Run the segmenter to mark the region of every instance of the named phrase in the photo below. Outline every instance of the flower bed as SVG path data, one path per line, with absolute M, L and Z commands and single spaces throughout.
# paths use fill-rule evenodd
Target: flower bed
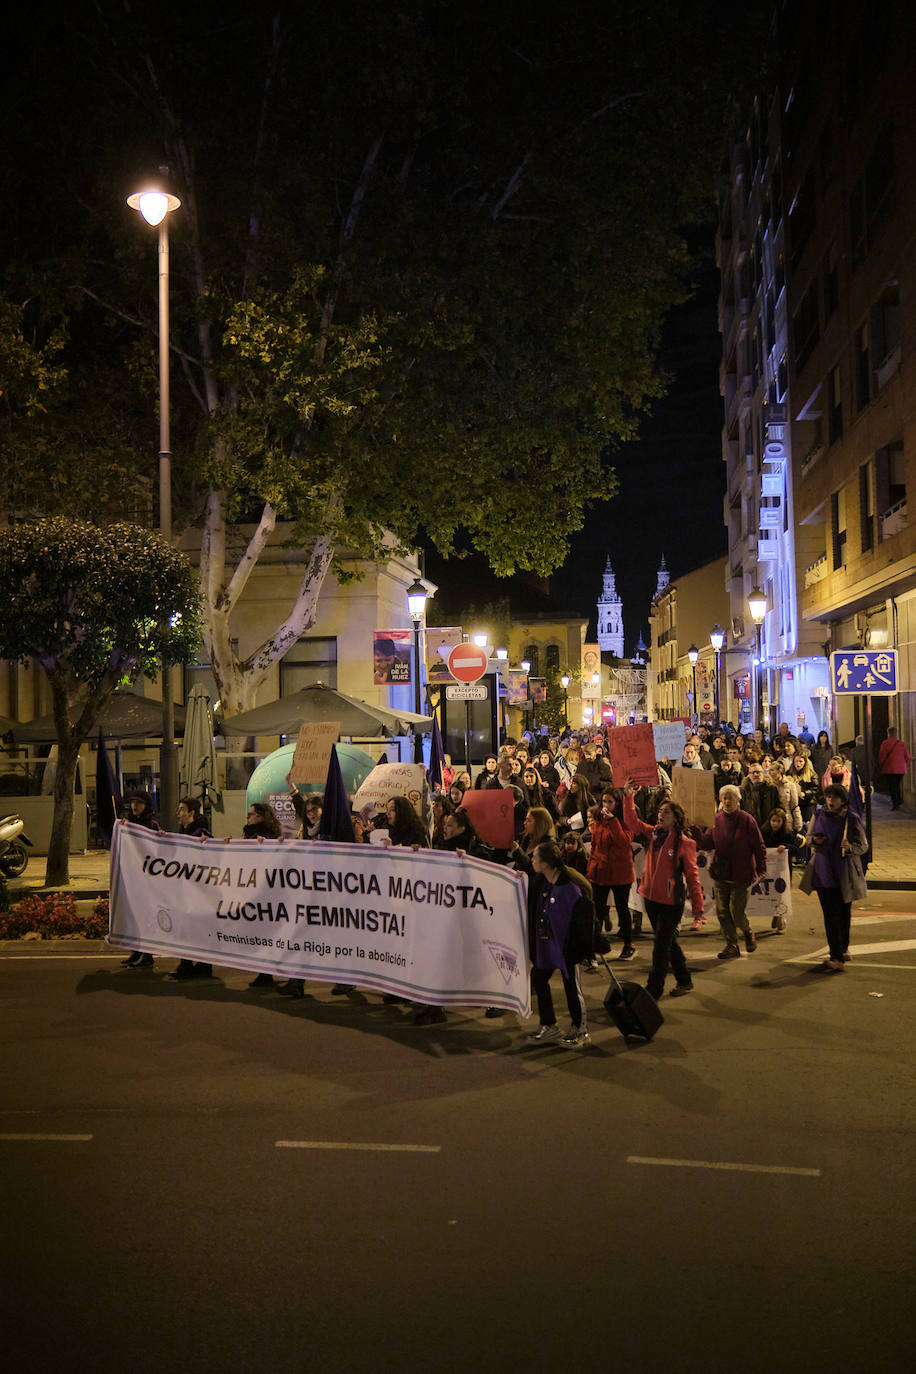
M 9 909 L 0 914 L 0 939 L 19 939 L 29 936 L 44 939 L 78 938 L 99 939 L 106 935 L 108 929 L 109 903 L 107 898 L 98 899 L 89 912 L 78 912 L 76 901 L 72 894 L 57 893 L 46 896 L 31 895 L 11 905 Z

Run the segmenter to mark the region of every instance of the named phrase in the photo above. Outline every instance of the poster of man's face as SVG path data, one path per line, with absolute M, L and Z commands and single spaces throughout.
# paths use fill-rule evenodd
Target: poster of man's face
M 406 629 L 384 629 L 374 631 L 373 656 L 373 680 L 376 685 L 407 684 L 411 683 L 411 631 Z

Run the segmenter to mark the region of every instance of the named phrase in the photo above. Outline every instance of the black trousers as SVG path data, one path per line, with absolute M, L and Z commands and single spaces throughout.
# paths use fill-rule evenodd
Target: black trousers
M 899 809 L 902 804 L 902 788 L 903 774 L 884 774 L 886 780 L 892 805 L 892 809 Z
M 654 934 L 652 965 L 647 982 L 647 989 L 656 1000 L 661 997 L 669 964 L 675 975 L 678 984 L 689 984 L 691 980 L 685 957 L 677 939 L 678 926 L 683 913 L 684 902 L 672 905 L 645 900 L 646 912 Z
M 844 902 L 840 888 L 817 888 L 817 893 L 822 909 L 826 936 L 831 960 L 840 961 L 849 947 L 851 919 L 851 902 Z
M 623 939 L 625 946 L 631 946 L 633 937 L 632 918 L 629 906 L 629 896 L 631 888 L 630 883 L 613 885 L 594 883 L 592 887 L 596 917 L 596 930 L 600 931 L 604 925 L 610 933 L 612 925 L 610 914 L 609 897 L 612 895 L 617 916 L 619 932 Z
M 555 1025 L 556 1021 L 550 983 L 553 970 L 533 967 L 531 977 L 538 1008 L 539 1021 L 541 1025 Z M 569 967 L 569 975 L 563 977 L 563 986 L 573 1027 L 584 1030 L 586 1026 L 586 1005 L 579 981 L 579 966 L 574 964 Z

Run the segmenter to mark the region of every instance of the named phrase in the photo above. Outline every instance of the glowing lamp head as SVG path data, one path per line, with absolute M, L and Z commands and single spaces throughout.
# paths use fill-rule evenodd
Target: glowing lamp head
M 147 222 L 153 227 L 158 226 L 164 219 L 167 214 L 179 208 L 181 203 L 179 198 L 156 187 L 151 187 L 133 194 L 127 199 L 128 205 L 138 211 Z
M 720 652 L 724 645 L 725 634 L 720 625 L 716 624 L 710 632 L 710 643 L 715 652 Z
M 419 622 L 423 616 L 428 595 L 426 587 L 416 578 L 413 583 L 407 590 L 407 598 L 409 614 L 415 622 Z
M 520 666 L 522 670 L 526 673 L 530 672 L 531 665 L 530 661 L 526 660 L 522 660 Z
M 748 597 L 748 606 L 752 619 L 756 625 L 760 625 L 766 616 L 768 605 L 767 595 L 756 585 Z
M 699 652 L 695 644 L 691 644 L 688 650 L 688 658 L 691 664 L 695 665 L 698 660 Z
M 565 674 L 561 676 L 560 681 L 564 691 L 568 688 L 571 680 L 569 675 Z

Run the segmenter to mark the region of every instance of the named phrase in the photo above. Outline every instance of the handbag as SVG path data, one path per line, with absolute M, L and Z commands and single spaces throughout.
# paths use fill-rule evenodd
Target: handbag
M 814 889 L 814 870 L 815 862 L 813 854 L 808 862 L 799 884 L 799 891 L 809 896 Z

